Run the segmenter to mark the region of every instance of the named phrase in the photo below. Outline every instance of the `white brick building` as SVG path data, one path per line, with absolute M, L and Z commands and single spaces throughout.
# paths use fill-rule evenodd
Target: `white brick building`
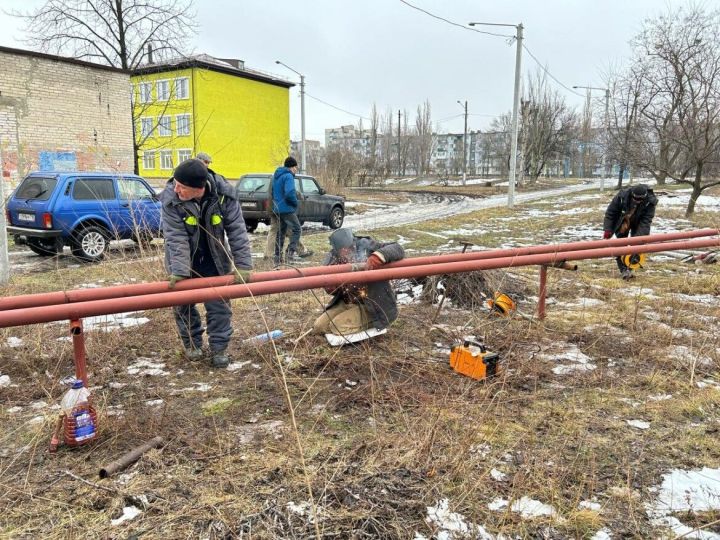
M 68 170 L 133 172 L 133 141 L 129 74 L 119 69 L 63 57 L 4 47 L 0 47 L 0 149 L 2 153 L 2 177 L 13 184 L 32 170 Z

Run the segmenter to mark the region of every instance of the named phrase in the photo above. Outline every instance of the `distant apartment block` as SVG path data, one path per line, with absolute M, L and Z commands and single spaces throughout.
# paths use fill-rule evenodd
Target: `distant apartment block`
M 334 148 L 344 148 L 361 157 L 369 157 L 371 145 L 370 140 L 370 131 L 362 129 L 352 125 L 346 125 L 338 128 L 325 129 L 325 145 L 328 150 Z
M 161 63 L 145 65 L 134 72 L 132 77 L 135 124 L 135 140 L 138 147 L 139 173 L 147 177 L 169 177 L 177 164 L 201 151 L 209 153 L 213 160 L 212 168 L 229 178 L 236 178 L 248 172 L 270 172 L 287 156 L 289 136 L 289 89 L 294 84 L 275 76 L 248 69 L 241 60 L 216 58 L 202 54 Z
M 14 183 L 31 171 L 58 171 L 69 170 L 133 172 L 132 118 L 128 96 L 129 73 L 112 67 L 64 57 L 5 47 L 0 47 L 0 149 L 2 153 L 2 177 Z

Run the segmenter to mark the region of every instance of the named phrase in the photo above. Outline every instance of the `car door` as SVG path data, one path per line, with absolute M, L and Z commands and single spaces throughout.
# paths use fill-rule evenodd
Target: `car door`
M 298 201 L 298 206 L 297 215 L 299 220 L 304 221 L 307 219 L 307 215 L 308 209 L 306 202 L 307 202 L 301 188 L 301 182 L 300 178 L 296 176 L 294 179 L 295 188 Z
M 122 216 L 125 235 L 131 234 L 136 231 L 157 236 L 160 228 L 160 205 L 155 194 L 147 184 L 138 178 L 129 178 L 119 177 L 117 182 L 120 204 L 120 215 Z
M 304 197 L 305 197 L 306 211 L 308 215 L 307 220 L 312 221 L 320 221 L 324 218 L 323 209 L 323 202 L 320 188 L 312 177 L 301 177 L 301 185 Z
M 72 201 L 71 206 L 75 221 L 97 216 L 103 221 L 113 235 L 117 235 L 125 227 L 114 183 L 113 178 L 76 177 L 70 189 Z

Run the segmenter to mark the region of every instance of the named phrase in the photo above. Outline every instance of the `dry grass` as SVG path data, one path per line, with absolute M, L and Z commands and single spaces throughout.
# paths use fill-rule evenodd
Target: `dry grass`
M 548 316 L 545 321 L 489 316 L 486 311 L 445 307 L 433 325 L 436 308 L 423 304 L 406 305 L 387 336 L 351 347 L 331 349 L 322 337 L 308 336 L 294 343 L 319 314 L 325 295 L 318 291 L 235 301 L 233 357 L 246 365 L 234 372 L 220 372 L 182 358 L 170 310 L 148 312 L 149 324 L 108 333 L 90 331 L 87 337 L 90 379 L 101 414 L 102 437 L 94 446 L 45 454 L 55 411 L 31 403 L 57 404 L 64 390 L 58 381 L 72 372 L 72 349 L 64 323 L 0 330 L 0 344 L 12 336 L 24 339 L 21 348 L 0 347 L 1 369 L 16 386 L 3 388 L 0 446 L 0 536 L 11 538 L 316 538 L 394 538 L 431 537 L 437 530 L 426 521 L 427 507 L 449 498 L 451 510 L 491 531 L 526 538 L 588 538 L 605 526 L 618 538 L 657 538 L 664 534 L 650 524 L 644 508 L 663 473 L 672 468 L 715 467 L 719 461 L 720 391 L 713 387 L 698 388 L 697 381 L 718 379 L 720 305 L 673 295 L 719 295 L 720 266 L 696 266 L 656 261 L 630 284 L 617 280 L 613 261 L 583 262 L 578 273 L 550 270 Z M 457 244 L 433 235 L 459 227 L 488 231 L 471 235 L 476 242 L 493 247 L 508 241 L 551 241 L 564 229 L 600 220 L 594 213 L 508 220 L 508 210 L 496 209 L 397 230 L 378 231 L 374 236 L 391 240 L 401 234 L 415 251 L 460 250 Z M 4 294 L 55 290 L 92 282 L 106 284 L 158 279 L 164 274 L 158 258 L 125 250 L 101 265 L 57 264 L 57 269 L 17 276 Z M 449 368 L 446 348 L 470 333 L 485 339 L 489 348 L 500 353 L 505 369 L 501 377 L 482 383 L 458 375 Z M 98 468 L 158 433 L 168 444 L 143 456 L 126 474 L 97 481 Z M 487 505 L 498 497 L 512 502 L 526 496 L 554 506 L 559 518 L 522 519 L 516 512 L 490 510 Z M 572 345 L 591 358 L 597 369 L 559 376 L 551 370 L 559 364 L 543 355 Z M 518 308 L 530 315 L 537 286 L 537 268 L 497 272 L 501 283 L 513 283 L 528 297 Z M 244 347 L 239 339 L 278 327 L 287 333 L 278 346 Z M 132 376 L 126 368 L 140 357 L 164 364 L 167 376 Z M 716 512 L 678 517 L 687 524 L 719 532 Z M 144 511 L 135 519 L 116 526 L 109 525 L 131 503 Z M 307 237 L 317 263 L 327 242 L 325 233 Z M 650 422 L 650 429 L 640 430 L 627 425 L 632 418 Z M 578 505 L 592 499 L 601 505 L 598 511 Z M 83 477 L 103 488 L 77 481 L 64 470 Z M 504 482 L 493 478 L 492 469 L 506 474 Z M 547 210 L 559 206 L 536 204 L 532 209 Z M 590 208 L 604 203 L 599 199 L 586 202 Z M 699 218 L 714 224 L 718 218 L 704 215 Z

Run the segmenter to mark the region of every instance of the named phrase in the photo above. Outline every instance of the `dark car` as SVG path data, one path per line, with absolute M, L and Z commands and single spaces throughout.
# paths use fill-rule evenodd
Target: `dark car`
M 345 214 L 345 202 L 344 197 L 327 194 L 312 176 L 298 175 L 295 178 L 295 185 L 298 196 L 299 206 L 297 215 L 301 223 L 307 222 L 319 222 L 333 229 L 342 227 Z M 269 225 L 272 212 L 271 188 L 273 175 L 262 173 L 243 175 L 236 184 L 236 193 L 241 206 L 244 219 L 249 232 L 253 232 L 261 222 Z
M 24 241 L 32 251 L 43 256 L 53 256 L 59 254 L 65 245 L 69 245 L 74 256 L 87 261 L 98 261 L 103 258 L 111 239 L 133 239 L 140 242 L 160 235 L 160 204 L 153 190 L 144 179 L 131 174 L 125 175 L 102 172 L 36 172 L 28 175 L 19 185 L 7 202 L 8 233 Z

